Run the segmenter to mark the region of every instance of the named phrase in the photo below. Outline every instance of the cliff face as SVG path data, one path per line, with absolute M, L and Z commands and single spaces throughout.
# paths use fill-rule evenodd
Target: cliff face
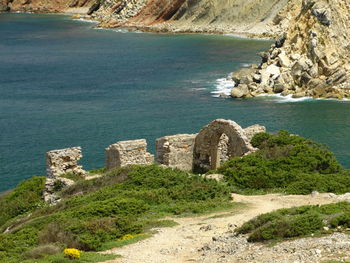
M 137 5 L 137 12 L 125 12 L 133 15 L 119 16 L 112 16 L 108 15 L 100 16 L 95 14 L 101 13 L 108 14 L 113 13 L 113 4 L 104 6 L 94 14 L 103 21 L 102 26 L 107 27 L 112 27 L 125 26 L 141 28 L 145 30 L 182 32 L 208 32 L 241 33 L 261 36 L 262 35 L 269 36 L 273 35 L 269 26 L 278 13 L 288 2 L 288 0 L 215 0 L 200 0 L 196 1 L 190 0 L 140 0 L 129 6 L 131 7 Z M 117 3 L 121 0 L 105 0 Z
M 337 98 L 350 97 L 350 58 L 349 54 L 350 48 L 350 2 L 341 0 L 304 0 L 301 5 L 295 4 L 291 1 L 281 12 L 278 17 L 288 14 L 287 18 L 277 24 L 280 29 L 288 27 L 285 34 L 272 46 L 270 50 L 261 54 L 262 62 L 259 66 L 236 73 L 233 77 L 238 86 L 232 92 L 232 97 L 249 97 L 267 93 L 280 93 L 284 95 L 293 94 L 294 97 L 310 96 L 320 98 Z
M 54 13 L 58 12 L 65 13 L 77 13 L 86 14 L 96 1 L 97 0 L 0 0 L 0 11 L 16 11 L 27 12 Z

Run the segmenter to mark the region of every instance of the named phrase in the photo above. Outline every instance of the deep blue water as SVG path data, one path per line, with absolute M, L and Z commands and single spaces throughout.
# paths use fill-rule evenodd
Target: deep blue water
M 257 123 L 264 125 L 271 131 L 283 129 L 317 140 L 329 146 L 344 165 L 350 168 L 350 102 L 310 100 L 299 102 L 284 102 L 271 98 L 258 98 L 246 100 L 220 99 L 211 96 L 218 78 L 226 77 L 227 73 L 245 64 L 259 62 L 256 53 L 267 48 L 272 43 L 267 41 L 239 39 L 226 36 L 146 34 L 142 33 L 127 33 L 93 29 L 92 24 L 72 20 L 65 16 L 25 14 L 0 14 L 0 192 L 13 187 L 20 181 L 31 176 L 45 174 L 45 151 L 73 146 L 82 146 L 84 155 L 82 162 L 86 169 L 104 167 L 104 148 L 120 140 L 144 138 L 148 140 L 150 150 L 154 151 L 154 138 L 180 133 L 194 133 L 212 120 L 218 118 L 232 119 L 244 127 Z

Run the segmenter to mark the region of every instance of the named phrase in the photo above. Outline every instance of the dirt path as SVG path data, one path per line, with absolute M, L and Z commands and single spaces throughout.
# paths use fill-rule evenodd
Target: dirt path
M 107 253 L 120 254 L 122 258 L 114 260 L 108 261 L 108 263 L 171 263 L 194 262 L 203 262 L 201 259 L 201 248 L 212 241 L 212 236 L 220 236 L 247 221 L 260 214 L 269 212 L 277 209 L 312 204 L 324 204 L 334 202 L 338 200 L 329 194 L 322 194 L 303 196 L 285 196 L 276 194 L 253 196 L 245 196 L 234 194 L 233 196 L 235 201 L 248 205 L 239 211 L 234 211 L 231 216 L 227 210 L 225 213 L 220 213 L 197 217 L 185 218 L 177 218 L 173 219 L 180 225 L 170 228 L 157 229 L 158 233 L 152 237 L 134 244 L 119 248 L 112 249 L 104 252 Z M 218 216 L 221 214 L 225 214 L 225 216 Z

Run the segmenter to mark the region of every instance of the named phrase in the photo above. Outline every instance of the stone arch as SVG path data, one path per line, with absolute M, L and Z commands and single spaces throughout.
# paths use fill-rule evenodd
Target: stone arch
M 241 126 L 231 120 L 217 119 L 201 129 L 195 140 L 193 155 L 193 171 L 198 172 L 205 172 L 212 169 L 217 169 L 220 165 L 220 154 L 218 150 L 219 144 L 223 134 L 227 135 L 227 153 L 229 157 L 238 157 L 254 151 L 255 149 L 250 143 L 250 142 Z

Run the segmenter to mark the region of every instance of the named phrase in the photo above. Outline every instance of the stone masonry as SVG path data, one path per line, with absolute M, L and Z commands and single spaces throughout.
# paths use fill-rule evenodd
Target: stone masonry
M 156 161 L 160 164 L 172 168 L 176 168 L 185 171 L 205 172 L 209 170 L 218 168 L 221 163 L 233 157 L 239 157 L 250 153 L 257 150 L 249 143 L 256 133 L 267 131 L 265 127 L 258 125 L 254 125 L 243 129 L 238 124 L 231 120 L 216 119 L 201 129 L 198 134 L 181 134 L 159 138 L 156 141 Z M 64 149 L 50 151 L 46 154 L 47 170 L 47 177 L 44 194 L 44 200 L 53 205 L 60 201 L 59 191 L 63 188 L 72 185 L 74 181 L 61 176 L 67 174 L 85 175 L 86 173 L 78 163 L 82 156 L 81 147 L 73 147 Z M 106 167 L 107 171 L 130 165 L 148 165 L 154 163 L 154 155 L 147 152 L 147 143 L 145 139 L 121 141 L 111 145 L 105 149 Z
M 193 150 L 195 138 L 197 134 L 178 134 L 180 135 L 167 136 L 160 138 L 156 140 L 156 161 L 160 164 L 173 168 L 176 168 L 185 171 L 191 171 L 193 163 Z
M 231 120 L 217 119 L 201 129 L 200 133 L 196 136 L 193 157 L 193 170 L 199 172 L 205 172 L 209 170 L 219 168 L 221 161 L 223 152 L 230 158 L 235 157 L 239 157 L 257 150 L 250 144 L 250 141 L 246 135 L 244 130 L 238 124 Z M 224 139 L 227 147 L 219 141 Z M 223 136 L 224 133 L 227 136 Z
M 83 175 L 86 173 L 82 168 L 82 166 L 78 165 L 78 162 L 82 157 L 81 147 L 73 147 L 71 148 L 61 149 L 57 150 L 53 150 L 46 153 L 46 159 L 47 173 L 48 177 L 56 177 L 68 173 Z
M 249 141 L 251 141 L 255 134 L 263 132 L 266 132 L 266 128 L 263 126 L 256 124 L 257 125 L 253 125 L 248 127 L 244 129 L 244 132 Z
M 138 139 L 140 140 L 121 141 L 111 145 L 105 149 L 106 165 L 106 170 L 112 170 L 118 168 L 136 164 L 141 165 L 146 165 L 154 163 L 154 155 L 147 152 L 147 143 L 145 139 Z
M 81 147 L 73 147 L 71 148 L 61 149 L 57 150 L 53 150 L 46 153 L 47 177 L 45 184 L 45 187 L 43 195 L 44 201 L 52 205 L 57 204 L 60 200 L 58 192 L 62 189 L 71 185 L 74 184 L 74 181 L 60 176 L 67 174 L 85 175 L 87 173 L 82 168 L 82 166 L 78 165 L 78 162 L 82 157 Z

